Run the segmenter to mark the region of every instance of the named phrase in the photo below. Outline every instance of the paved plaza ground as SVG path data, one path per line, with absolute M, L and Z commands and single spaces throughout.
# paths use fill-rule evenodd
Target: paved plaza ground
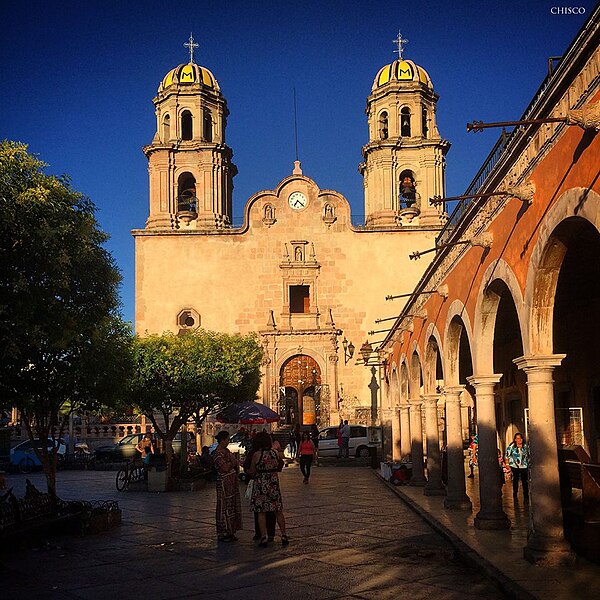
M 309 485 L 304 485 L 297 466 L 284 469 L 281 478 L 290 545 L 282 548 L 279 538 L 265 550 L 253 543 L 253 518 L 244 499 L 245 529 L 239 533 L 240 541 L 229 544 L 217 543 L 214 520 L 216 494 L 213 484 L 198 492 L 149 493 L 145 492 L 117 492 L 114 484 L 115 472 L 75 471 L 59 472 L 58 491 L 63 499 L 118 500 L 123 512 L 123 525 L 108 532 L 82 538 L 72 537 L 53 538 L 45 548 L 4 552 L 0 567 L 0 597 L 5 600 L 78 599 L 94 600 L 123 599 L 150 600 L 175 598 L 230 599 L 379 599 L 394 598 L 463 600 L 470 597 L 493 600 L 507 597 L 478 570 L 463 563 L 451 545 L 401 501 L 368 467 L 316 467 Z M 21 496 L 25 483 L 25 475 L 10 475 L 7 482 Z M 44 490 L 43 477 L 36 473 L 31 479 Z

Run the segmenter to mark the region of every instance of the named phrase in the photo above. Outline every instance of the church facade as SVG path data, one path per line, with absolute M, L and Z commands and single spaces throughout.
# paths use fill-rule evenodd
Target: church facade
M 136 330 L 138 334 L 168 332 L 182 333 L 199 328 L 242 333 L 257 332 L 265 350 L 260 400 L 281 414 L 285 424 L 327 425 L 345 417 L 352 422 L 377 422 L 379 371 L 364 369 L 359 352 L 376 320 L 399 308 L 386 303 L 387 282 L 394 282 L 394 289 L 412 290 L 427 265 L 425 260 L 409 261 L 410 253 L 431 248 L 446 218 L 443 205 L 433 205 L 428 199 L 444 195 L 445 156 L 450 144 L 442 139 L 436 125 L 437 94 L 425 69 L 401 57 L 378 71 L 367 101 L 368 139 L 359 168 L 364 180 L 366 221 L 360 227 L 352 224 L 350 204 L 341 193 L 323 188 L 302 172 L 300 162 L 273 190 L 259 191 L 245 202 L 243 226 L 232 228 L 233 180 L 237 172 L 232 151 L 226 144 L 227 102 L 213 73 L 192 61 L 170 70 L 160 83 L 155 102 L 156 134 L 144 151 L 149 163 L 149 216 L 144 229 L 134 230 L 136 269 Z

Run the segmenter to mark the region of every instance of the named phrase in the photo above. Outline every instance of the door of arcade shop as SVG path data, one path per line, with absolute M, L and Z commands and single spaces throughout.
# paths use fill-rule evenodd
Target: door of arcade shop
M 298 423 L 302 425 L 320 424 L 320 405 L 321 371 L 317 362 L 310 356 L 299 354 L 290 358 L 282 365 L 280 373 L 281 413 L 283 421 L 286 425 L 294 425 Z

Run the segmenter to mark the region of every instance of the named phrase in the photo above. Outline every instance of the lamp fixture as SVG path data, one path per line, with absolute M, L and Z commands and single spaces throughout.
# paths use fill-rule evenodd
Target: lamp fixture
M 346 337 L 345 336 L 342 342 L 342 343 L 344 350 L 344 356 L 345 364 L 347 364 L 352 358 L 354 354 L 355 348 L 355 347 L 351 341 L 348 341 Z
M 359 351 L 362 357 L 364 363 L 366 366 L 368 362 L 370 357 L 373 352 L 373 348 L 371 344 L 367 339 L 362 345 Z
M 480 132 L 487 128 L 514 126 L 533 125 L 551 123 L 564 123 L 578 126 L 585 130 L 600 130 L 600 103 L 596 102 L 587 104 L 579 109 L 568 110 L 566 116 L 560 117 L 550 117 L 538 119 L 530 119 L 502 122 L 495 122 L 487 123 L 480 121 L 475 121 L 471 123 L 467 123 L 467 131 Z
M 448 201 L 454 201 L 477 198 L 484 199 L 495 196 L 505 196 L 519 199 L 528 206 L 532 204 L 535 192 L 535 184 L 530 180 L 520 185 L 506 185 L 495 192 L 482 193 L 442 198 L 441 196 L 437 195 L 429 199 L 431 205 L 435 206 Z
M 493 240 L 493 235 L 489 232 L 485 232 L 476 236 L 469 240 L 462 240 L 438 245 L 434 248 L 423 251 L 416 251 L 409 255 L 410 260 L 418 260 L 422 255 L 437 251 L 444 248 L 457 246 L 458 245 L 468 245 L 481 247 L 485 249 L 491 248 Z

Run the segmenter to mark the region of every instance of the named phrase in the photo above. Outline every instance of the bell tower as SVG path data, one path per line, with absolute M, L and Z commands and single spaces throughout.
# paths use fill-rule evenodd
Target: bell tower
M 156 117 L 156 133 L 151 143 L 143 148 L 149 163 L 150 213 L 145 228 L 192 229 L 213 230 L 231 226 L 233 178 L 238 172 L 232 161 L 233 152 L 225 143 L 226 120 L 229 114 L 226 101 L 213 74 L 206 68 L 194 63 L 194 49 L 198 46 L 190 35 L 190 40 L 184 45 L 190 49 L 190 61 L 186 64 L 181 64 L 167 73 L 159 85 L 157 96 L 153 99 Z
M 441 138 L 436 122 L 436 104 L 439 96 L 434 92 L 430 77 L 424 69 L 413 62 L 403 58 L 403 45 L 407 42 L 399 32 L 397 40 L 399 59 L 381 68 L 375 78 L 366 108 L 369 131 L 369 141 L 362 149 L 363 161 L 358 168 L 363 177 L 366 226 L 374 228 L 385 228 L 401 226 L 417 226 L 440 227 L 446 218 L 443 205 L 431 206 L 429 200 L 434 195 L 445 196 L 445 156 L 450 146 L 449 142 Z

